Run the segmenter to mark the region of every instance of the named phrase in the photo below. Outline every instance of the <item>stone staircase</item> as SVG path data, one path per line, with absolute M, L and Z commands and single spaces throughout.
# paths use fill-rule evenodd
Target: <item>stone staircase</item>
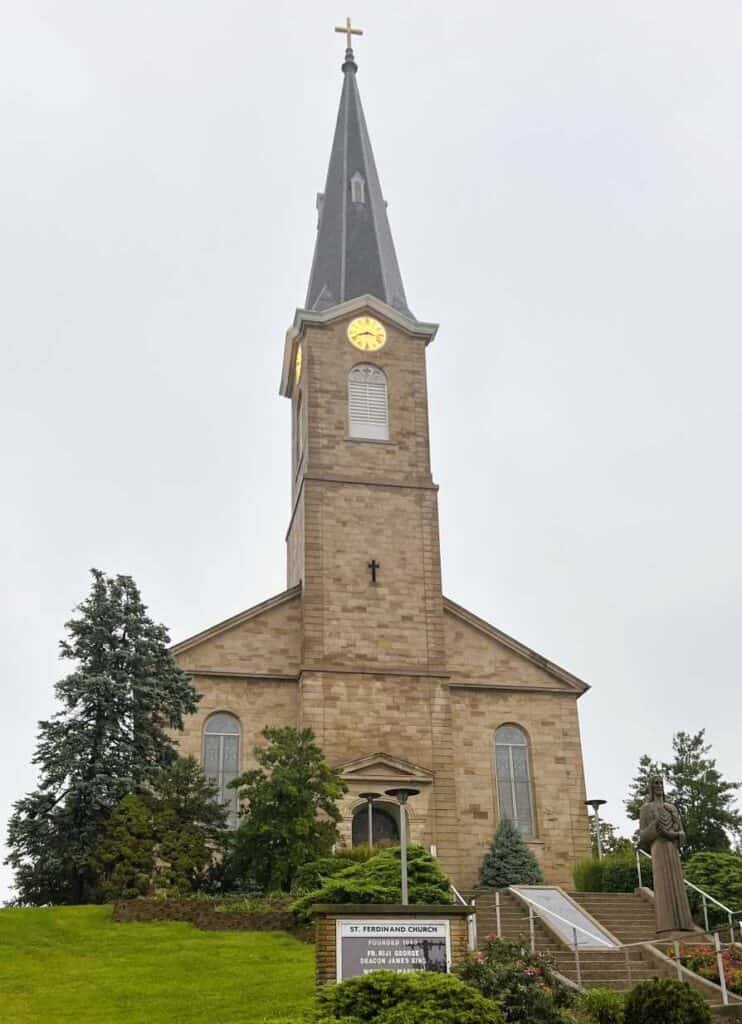
M 656 942 L 654 907 L 637 893 L 614 894 L 568 892 L 569 896 L 589 915 L 620 942 L 631 947 L 612 950 L 580 950 L 580 982 L 584 988 L 603 987 L 626 991 L 641 981 L 661 976 L 675 977 L 674 967 L 660 960 L 644 947 L 632 943 Z M 548 955 L 558 973 L 577 984 L 577 968 L 574 951 L 536 917 L 534 922 L 536 952 Z M 510 892 L 502 891 L 500 895 L 500 911 L 501 933 L 503 939 L 521 942 L 526 948 L 530 948 L 530 926 L 527 906 Z M 497 934 L 496 900 L 494 891 L 481 889 L 466 893 L 467 898 L 476 899 L 477 933 L 481 944 L 489 934 Z M 719 1005 L 721 1000 L 719 988 L 697 986 L 717 1014 L 726 1016 Z M 735 1020 L 737 1011 L 742 1011 L 742 1000 L 732 999 L 736 1006 L 726 1008 Z M 698 932 L 699 941 L 708 941 L 705 934 Z

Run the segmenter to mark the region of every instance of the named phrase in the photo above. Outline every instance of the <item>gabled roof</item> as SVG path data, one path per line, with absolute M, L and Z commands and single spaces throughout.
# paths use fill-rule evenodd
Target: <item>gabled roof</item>
M 352 50 L 348 50 L 342 68 L 344 77 L 338 114 L 324 193 L 318 196 L 318 230 L 306 302 L 306 309 L 321 311 L 360 295 L 371 294 L 408 316 L 413 317 L 408 307 L 388 219 L 356 79 L 357 68 Z
M 503 632 L 493 625 L 480 618 L 448 598 L 444 596 L 443 602 L 445 610 L 481 632 L 491 637 L 507 648 L 511 650 L 540 668 L 556 679 L 566 684 L 579 695 L 590 689 L 590 685 Z
M 171 646 L 169 651 L 175 655 L 179 654 L 245 622 L 301 595 L 301 583 L 297 585 L 239 613 Z

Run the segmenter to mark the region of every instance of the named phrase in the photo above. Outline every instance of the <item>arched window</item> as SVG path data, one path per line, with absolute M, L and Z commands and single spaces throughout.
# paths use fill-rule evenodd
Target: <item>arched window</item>
M 236 827 L 238 816 L 238 795 L 236 789 L 228 788 L 228 784 L 239 776 L 240 752 L 240 721 L 233 715 L 227 712 L 218 712 L 209 716 L 204 729 L 204 774 L 218 789 L 218 800 L 227 807 L 230 827 Z
M 351 369 L 348 379 L 349 411 L 349 431 L 352 438 L 379 440 L 389 440 L 387 380 L 386 376 L 380 368 L 369 364 L 358 364 Z
M 497 790 L 500 817 L 511 820 L 525 837 L 534 836 L 534 824 L 530 773 L 528 740 L 524 731 L 516 725 L 509 724 L 498 727 L 495 737 Z
M 373 844 L 388 844 L 399 843 L 400 835 L 400 805 L 375 802 L 372 809 L 373 825 Z M 363 805 L 355 810 L 352 822 L 352 846 L 368 844 L 369 840 L 369 817 L 367 805 Z M 409 816 L 406 823 L 409 825 Z

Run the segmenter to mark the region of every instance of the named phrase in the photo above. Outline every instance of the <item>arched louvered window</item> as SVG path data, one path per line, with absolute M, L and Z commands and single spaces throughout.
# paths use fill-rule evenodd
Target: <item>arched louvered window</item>
M 229 827 L 236 828 L 238 821 L 238 791 L 227 785 L 239 776 L 240 750 L 240 722 L 235 716 L 227 712 L 218 712 L 208 717 L 204 730 L 204 774 L 218 789 L 217 799 L 227 807 Z
M 349 407 L 349 431 L 352 438 L 379 440 L 389 440 L 389 434 L 387 380 L 383 371 L 378 367 L 368 364 L 360 364 L 353 367 L 348 377 Z
M 363 177 L 358 171 L 351 177 L 351 201 L 354 203 L 365 203 L 365 182 Z
M 303 442 L 304 438 L 303 421 L 303 395 L 299 390 L 296 402 L 295 410 L 294 433 L 295 463 L 298 469 L 303 455 Z
M 498 727 L 495 737 L 497 790 L 500 817 L 511 820 L 516 826 L 524 837 L 532 837 L 534 833 L 534 823 L 530 772 L 528 739 L 524 731 L 516 725 L 509 724 Z

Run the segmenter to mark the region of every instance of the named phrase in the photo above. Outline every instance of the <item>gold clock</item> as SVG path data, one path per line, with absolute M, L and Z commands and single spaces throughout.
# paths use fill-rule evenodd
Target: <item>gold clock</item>
M 299 382 L 301 376 L 303 356 L 302 350 L 302 346 L 300 345 L 296 349 L 295 368 L 295 383 Z
M 374 352 L 382 348 L 386 341 L 386 332 L 384 326 L 374 318 L 366 316 L 362 316 L 351 321 L 347 330 L 348 339 L 353 346 L 362 351 Z

